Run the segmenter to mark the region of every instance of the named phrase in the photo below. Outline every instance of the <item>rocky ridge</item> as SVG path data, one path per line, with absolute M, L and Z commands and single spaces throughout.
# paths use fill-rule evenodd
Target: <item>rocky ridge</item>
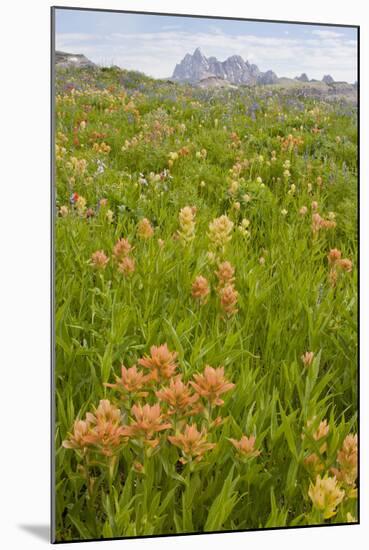
M 62 68 L 68 68 L 75 67 L 80 68 L 91 67 L 95 67 L 96 65 L 88 59 L 85 55 L 81 54 L 76 54 L 59 51 L 55 51 L 55 63 L 57 67 Z
M 330 75 L 325 75 L 321 81 L 314 79 L 310 80 L 305 72 L 293 79 L 283 78 L 279 78 L 274 71 L 270 70 L 263 72 L 257 66 L 244 59 L 239 55 L 232 55 L 223 61 L 219 61 L 216 57 L 206 57 L 199 48 L 196 48 L 192 54 L 187 53 L 184 57 L 181 62 L 176 65 L 171 80 L 173 81 L 194 84 L 198 84 L 208 82 L 214 85 L 216 78 L 219 86 L 221 79 L 235 85 L 250 85 L 261 84 L 265 85 L 278 84 L 281 80 L 283 83 L 297 81 L 305 84 L 309 83 L 322 82 L 328 85 L 334 83 L 334 78 Z
M 254 84 L 258 83 L 271 84 L 277 82 L 277 76 L 273 71 L 261 72 L 257 66 L 246 61 L 239 55 L 234 55 L 229 57 L 224 61 L 220 61 L 214 56 L 208 58 L 201 52 L 200 48 L 196 48 L 192 55 L 187 53 L 180 63 L 176 65 L 172 76 L 172 80 L 181 82 L 198 83 L 205 79 L 212 77 L 225 80 L 235 85 L 246 84 Z

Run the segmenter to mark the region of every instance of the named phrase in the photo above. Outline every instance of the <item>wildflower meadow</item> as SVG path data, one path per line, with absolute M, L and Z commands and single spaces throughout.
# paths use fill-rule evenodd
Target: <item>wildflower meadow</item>
M 133 71 L 98 67 L 57 70 L 55 88 L 55 418 L 55 517 L 56 541 L 256 529 L 357 522 L 358 391 L 357 368 L 357 197 L 357 109 L 351 102 L 312 97 L 273 85 L 208 90 L 151 78 Z

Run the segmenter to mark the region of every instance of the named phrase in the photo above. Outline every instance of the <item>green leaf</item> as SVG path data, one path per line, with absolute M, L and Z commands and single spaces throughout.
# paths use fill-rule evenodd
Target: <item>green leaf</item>
M 235 489 L 240 477 L 238 475 L 234 480 L 233 477 L 234 467 L 232 467 L 223 485 L 222 489 L 211 505 L 208 514 L 206 522 L 204 527 L 204 531 L 209 532 L 223 529 L 225 523 L 232 511 L 239 497 L 238 493 Z

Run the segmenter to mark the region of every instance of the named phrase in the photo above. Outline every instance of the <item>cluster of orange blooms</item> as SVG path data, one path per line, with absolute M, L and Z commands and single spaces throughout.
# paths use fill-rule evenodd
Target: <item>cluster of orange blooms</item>
M 336 514 L 336 508 L 340 502 L 347 498 L 349 499 L 357 497 L 356 481 L 357 479 L 358 457 L 357 434 L 348 434 L 345 438 L 341 448 L 338 452 L 336 458 L 336 466 L 328 467 L 326 454 L 328 450 L 327 439 L 329 434 L 330 428 L 326 419 L 322 420 L 314 430 L 312 425 L 315 425 L 315 419 L 308 421 L 306 431 L 317 450 L 307 455 L 304 460 L 304 464 L 312 480 L 309 489 L 309 495 L 313 503 L 314 507 L 321 511 L 326 520 Z
M 312 221 L 311 226 L 313 237 L 314 239 L 318 237 L 320 230 L 324 230 L 333 229 L 337 226 L 335 219 L 335 212 L 329 212 L 327 218 L 322 217 L 318 212 L 319 206 L 317 201 L 312 201 L 311 205 L 312 215 Z M 304 205 L 299 209 L 299 214 L 304 217 L 308 212 L 308 206 Z M 322 186 L 322 179 L 319 175 L 317 178 L 317 184 Z M 310 186 L 312 184 L 307 184 Z
M 159 120 L 154 120 L 153 125 L 143 124 L 144 131 L 141 131 L 131 138 L 130 140 L 126 139 L 121 149 L 123 153 L 128 150 L 136 147 L 142 143 L 146 144 L 153 143 L 158 144 L 158 143 L 174 133 L 175 129 Z
M 168 165 L 170 169 L 173 165 L 175 161 L 182 157 L 188 156 L 191 152 L 189 147 L 187 146 L 183 146 L 177 151 L 173 151 L 168 154 Z
M 113 251 L 113 255 L 118 263 L 118 270 L 125 275 L 131 275 L 135 270 L 135 261 L 131 254 L 133 250 L 132 246 L 127 239 L 121 237 L 114 246 Z
M 92 132 L 91 132 L 89 140 L 90 142 L 95 143 L 96 141 L 97 140 L 102 139 L 102 140 L 109 136 L 105 133 L 94 131 Z
M 237 307 L 238 293 L 234 285 L 234 268 L 230 262 L 224 261 L 218 265 L 218 271 L 215 272 L 218 282 L 216 289 L 220 300 L 221 307 L 227 316 L 231 316 L 238 312 Z M 202 304 L 206 302 L 210 292 L 210 285 L 207 279 L 201 275 L 196 277 L 192 285 L 192 296 Z
M 302 137 L 298 136 L 294 137 L 291 133 L 285 138 L 283 138 L 279 136 L 279 139 L 281 143 L 281 147 L 283 151 L 290 151 L 294 149 L 296 149 L 300 146 L 303 145 L 304 141 Z
M 345 486 L 353 489 L 353 497 L 355 494 L 355 486 L 357 477 L 358 461 L 358 455 L 357 434 L 348 434 L 344 440 L 341 448 L 337 455 L 336 461 L 338 466 L 337 468 L 333 467 L 332 466 L 331 471 L 338 481 L 342 483 Z
M 204 276 L 200 275 L 195 278 L 192 284 L 192 289 L 191 291 L 192 297 L 196 299 L 202 304 L 206 303 L 208 297 L 210 293 L 210 286 L 208 280 Z
M 339 276 L 340 272 L 352 272 L 352 261 L 347 258 L 342 258 L 342 254 L 340 250 L 336 249 L 331 249 L 328 255 L 328 263 L 330 268 L 328 277 L 330 282 L 331 286 L 335 287 Z
M 65 167 L 69 170 L 71 170 L 75 175 L 79 176 L 83 176 L 85 173 L 87 169 L 87 160 L 82 158 L 79 159 L 73 156 L 65 163 Z
M 235 149 L 239 148 L 241 144 L 241 140 L 237 133 L 238 132 L 231 132 L 230 135 L 231 144 L 230 147 L 234 149 Z
M 140 119 L 140 113 L 139 111 L 132 100 L 129 100 L 127 104 L 125 104 L 123 108 L 125 112 L 132 113 L 136 120 L 136 123 L 138 123 Z
M 149 239 L 154 235 L 154 229 L 151 224 L 149 220 L 147 218 L 143 218 L 138 222 L 137 229 L 137 233 L 138 237 L 144 240 L 148 240 Z
M 178 151 L 178 156 L 181 157 L 188 156 L 190 153 L 190 148 L 187 146 L 182 146 Z
M 236 178 L 240 177 L 241 173 L 248 168 L 250 163 L 249 163 L 248 159 L 238 159 L 237 161 L 232 167 L 229 171 L 231 179 L 232 178 Z
M 332 229 L 336 227 L 337 223 L 333 220 L 323 218 L 318 212 L 314 212 L 312 216 L 312 231 L 314 236 L 317 236 L 320 230 L 323 229 Z
M 143 140 L 145 144 L 151 143 L 156 143 L 173 134 L 175 130 L 173 127 L 159 120 L 155 120 L 151 127 L 144 125 L 145 133 L 144 131 Z
M 90 262 L 92 266 L 96 269 L 100 270 L 104 270 L 107 266 L 109 262 L 109 258 L 105 253 L 103 250 L 96 250 L 91 256 Z
M 111 147 L 104 142 L 98 143 L 99 142 L 95 142 L 93 145 L 93 151 L 97 153 L 108 154 L 110 153 L 111 149 Z
M 238 311 L 237 307 L 238 297 L 238 293 L 234 285 L 234 267 L 227 261 L 220 264 L 216 273 L 218 280 L 218 285 L 217 290 L 219 295 L 221 306 L 224 312 L 229 316 L 234 315 Z
M 214 368 L 206 365 L 203 372 L 194 374 L 191 381 L 184 382 L 178 371 L 177 353 L 169 350 L 167 344 L 152 346 L 149 354 L 139 359 L 137 365 L 127 368 L 122 364 L 120 375 L 113 384 L 108 383 L 104 385 L 117 391 L 119 396 L 114 405 L 107 399 L 102 399 L 93 412 L 87 412 L 84 420 L 77 419 L 69 436 L 63 443 L 63 447 L 76 450 L 83 456 L 93 453 L 108 457 L 116 457 L 124 446 L 130 445 L 137 450 L 137 457 L 143 460 L 142 451 L 150 456 L 168 442 L 179 449 L 181 455 L 175 459 L 182 463 L 196 463 L 202 460 L 207 452 L 216 447 L 213 430 L 224 421 L 216 409 L 224 404 L 223 396 L 234 388 L 234 384 L 225 378 L 223 367 Z M 243 435 L 240 440 L 229 438 L 237 453 L 237 457 L 246 461 L 261 454 L 255 447 L 255 437 Z M 144 465 L 136 461 L 133 465 L 137 472 L 144 472 Z
M 82 91 L 72 87 L 68 92 L 57 96 L 57 103 L 61 103 L 67 105 L 75 105 L 76 103 L 75 99 L 83 96 L 84 101 L 86 102 L 83 106 L 84 110 L 87 111 L 91 110 L 92 105 L 98 106 L 106 112 L 114 112 L 119 109 L 122 99 L 124 97 L 124 92 L 120 93 L 119 96 L 113 95 L 113 88 L 100 90 L 90 87 L 85 87 Z
M 132 255 L 133 248 L 127 239 L 121 238 L 116 243 L 113 248 L 113 256 L 118 266 L 118 270 L 126 276 L 131 275 L 135 270 L 135 261 Z M 109 258 L 103 250 L 98 250 L 92 254 L 90 261 L 91 265 L 96 269 L 100 270 L 104 270 L 107 266 L 109 262 Z

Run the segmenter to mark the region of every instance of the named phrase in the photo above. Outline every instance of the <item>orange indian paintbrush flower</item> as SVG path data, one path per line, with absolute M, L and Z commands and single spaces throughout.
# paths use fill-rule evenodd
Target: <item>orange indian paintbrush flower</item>
M 116 383 L 114 384 L 104 383 L 105 386 L 125 391 L 134 393 L 139 391 L 139 396 L 146 396 L 148 392 L 141 392 L 140 390 L 144 387 L 145 383 L 150 380 L 150 375 L 146 375 L 142 372 L 138 371 L 136 365 L 133 366 L 127 369 L 123 364 L 121 367 L 121 376 L 120 378 L 116 376 Z
M 99 269 L 105 269 L 109 261 L 109 259 L 106 255 L 103 250 L 101 250 L 93 253 L 91 257 L 91 263 L 94 268 Z
M 120 238 L 114 246 L 113 249 L 113 254 L 115 258 L 119 261 L 123 259 L 125 257 L 129 255 L 132 250 L 132 247 L 128 240 L 124 238 Z
M 118 265 L 118 270 L 125 275 L 130 275 L 134 273 L 135 269 L 135 260 L 131 257 L 127 256 L 127 257 L 122 258 Z
M 163 414 L 158 403 L 152 406 L 146 404 L 143 406 L 139 405 L 133 405 L 131 411 L 135 421 L 130 426 L 124 427 L 123 432 L 126 436 L 135 438 L 136 437 L 142 437 L 147 444 L 154 447 L 159 443 L 159 439 L 153 439 L 153 436 L 159 432 L 172 427 L 171 423 L 166 422 Z
M 219 294 L 220 298 L 221 306 L 225 313 L 229 316 L 236 314 L 238 310 L 236 306 L 238 299 L 238 293 L 232 284 L 228 284 L 219 290 Z
M 137 362 L 144 367 L 150 369 L 153 378 L 157 380 L 161 378 L 170 379 L 176 371 L 177 366 L 176 361 L 177 353 L 169 351 L 167 344 L 164 344 L 160 346 L 152 346 L 150 349 L 150 356 L 143 357 Z
M 305 366 L 307 367 L 311 365 L 313 361 L 315 353 L 311 351 L 306 351 L 301 357 L 301 359 L 304 365 Z
M 169 406 L 168 414 L 171 415 L 178 413 L 182 414 L 188 410 L 199 398 L 199 394 L 192 394 L 188 384 L 183 383 L 180 375 L 171 379 L 169 387 L 166 387 L 156 392 L 156 395 L 160 401 L 166 402 Z
M 340 250 L 336 249 L 331 249 L 328 255 L 328 261 L 330 265 L 334 264 L 339 260 L 341 259 L 342 254 Z
M 174 436 L 168 436 L 168 440 L 174 445 L 180 448 L 184 456 L 181 460 L 182 463 L 186 463 L 194 458 L 197 462 L 201 460 L 206 452 L 214 448 L 216 444 L 207 442 L 207 432 L 203 429 L 200 433 L 198 430 L 196 424 L 186 425 L 183 433 L 180 433 Z
M 224 393 L 230 391 L 235 385 L 224 378 L 224 368 L 220 367 L 215 369 L 213 367 L 206 365 L 203 374 L 195 374 L 194 376 L 195 382 L 190 382 L 190 383 L 198 394 L 208 400 L 213 405 L 221 405 L 225 402 L 219 397 Z
M 197 276 L 192 284 L 192 290 L 191 292 L 192 296 L 198 300 L 202 303 L 204 303 L 210 292 L 209 284 L 207 279 L 205 277 L 201 276 Z
M 88 433 L 89 427 L 89 423 L 85 420 L 75 420 L 73 427 L 73 432 L 69 434 L 69 439 L 63 441 L 62 444 L 64 448 L 71 449 L 81 449 L 87 446 L 85 439 L 85 437 Z
M 345 484 L 354 486 L 357 478 L 358 462 L 358 443 L 357 434 L 348 434 L 344 440 L 341 448 L 337 455 L 337 461 L 339 465 L 339 468 L 331 468 L 332 473 L 336 476 L 337 480 L 342 482 Z
M 339 270 L 346 271 L 351 273 L 353 265 L 351 260 L 347 258 L 342 258 L 342 254 L 340 250 L 336 249 L 331 249 L 328 255 L 328 261 L 330 266 L 330 270 L 328 276 L 328 280 L 332 287 L 336 286 L 339 276 Z
M 243 435 L 240 440 L 232 439 L 234 438 L 229 438 L 229 440 L 237 450 L 242 457 L 247 458 L 253 458 L 260 455 L 260 451 L 255 448 L 255 438 L 252 434 L 250 437 Z
M 320 229 L 330 229 L 335 228 L 337 224 L 336 223 L 335 221 L 322 218 L 318 212 L 315 212 L 312 216 L 312 231 L 315 236 L 319 233 Z
M 234 281 L 234 276 L 235 270 L 231 263 L 227 261 L 223 261 L 225 262 L 220 263 L 218 267 L 218 271 L 215 273 L 218 279 L 219 283 L 219 287 L 223 287 L 227 285 L 231 285 Z
M 343 271 L 350 272 L 352 271 L 352 265 L 353 265 L 351 260 L 347 258 L 344 258 L 337 261 L 337 266 L 341 268 Z
M 122 425 L 122 416 L 120 410 L 111 404 L 109 400 L 101 400 L 98 407 L 94 413 L 87 412 L 85 421 L 76 421 L 74 425 L 74 432 L 68 440 L 63 441 L 64 448 L 84 449 L 91 447 L 106 456 L 112 456 L 118 449 L 121 444 L 124 440 L 124 428 Z

